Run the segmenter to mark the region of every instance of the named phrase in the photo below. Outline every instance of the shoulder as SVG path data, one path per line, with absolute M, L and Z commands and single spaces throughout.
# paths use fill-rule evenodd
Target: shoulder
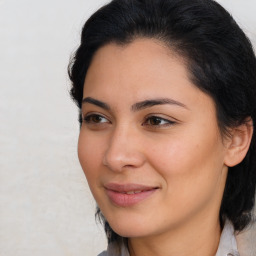
M 218 250 L 216 256 L 231 255 L 236 256 L 234 255 L 249 256 L 255 256 L 256 254 L 256 222 L 252 223 L 247 229 L 238 234 L 234 231 L 234 227 L 230 221 L 226 220 L 226 222 L 223 230 L 221 236 Z
M 256 255 L 256 221 L 255 221 L 250 225 L 243 231 L 237 235 L 236 236 L 237 243 L 239 252 L 240 252 L 241 256 L 252 256 Z
M 113 242 L 115 243 L 110 243 L 108 246 L 107 251 L 104 251 L 97 256 L 129 256 L 129 253 L 124 241 L 123 240 L 120 244 Z

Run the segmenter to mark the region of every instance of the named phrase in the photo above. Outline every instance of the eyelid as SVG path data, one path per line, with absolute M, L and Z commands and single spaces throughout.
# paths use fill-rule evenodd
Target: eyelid
M 82 118 L 84 118 L 91 115 L 98 115 L 103 117 L 109 120 L 110 119 L 107 115 L 97 111 L 87 111 L 89 112 L 82 113 Z
M 170 122 L 182 122 L 176 118 L 172 116 L 166 115 L 168 114 L 156 113 L 148 113 L 150 114 L 146 115 L 145 120 L 148 118 L 152 117 L 156 117 L 160 119 L 163 119 Z

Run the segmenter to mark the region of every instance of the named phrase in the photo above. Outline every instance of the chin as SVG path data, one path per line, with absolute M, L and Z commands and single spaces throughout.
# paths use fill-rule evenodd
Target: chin
M 151 235 L 149 234 L 153 234 L 156 227 L 152 225 L 152 221 L 150 226 L 149 222 L 143 217 L 141 216 L 131 216 L 133 215 L 127 216 L 121 216 L 115 217 L 112 215 L 108 222 L 114 232 L 123 237 L 130 237 L 128 238 L 137 237 L 145 237 Z
M 116 226 L 118 225 L 111 226 L 111 227 L 115 233 L 117 233 L 119 236 L 128 238 L 137 237 L 144 237 L 148 235 L 149 233 L 149 231 L 132 226 L 134 225 L 129 225 L 129 223 L 126 224 L 128 225 Z

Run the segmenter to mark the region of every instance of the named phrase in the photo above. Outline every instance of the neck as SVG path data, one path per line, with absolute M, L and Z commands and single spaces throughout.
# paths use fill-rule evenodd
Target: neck
M 190 223 L 182 227 L 172 229 L 168 233 L 156 235 L 150 237 L 140 238 L 128 238 L 128 247 L 130 252 L 130 256 L 178 256 L 214 256 L 217 250 L 220 238 L 221 230 L 220 225 L 218 219 L 214 222 L 210 222 L 206 219 L 201 219 L 198 223 L 198 221 Z

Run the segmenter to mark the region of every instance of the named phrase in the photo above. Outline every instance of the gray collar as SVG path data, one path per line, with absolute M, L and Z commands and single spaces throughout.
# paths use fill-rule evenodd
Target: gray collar
M 216 256 L 239 256 L 239 253 L 237 248 L 237 244 L 236 240 L 233 226 L 230 221 L 226 220 L 225 225 L 220 238 L 219 246 L 217 251 Z

